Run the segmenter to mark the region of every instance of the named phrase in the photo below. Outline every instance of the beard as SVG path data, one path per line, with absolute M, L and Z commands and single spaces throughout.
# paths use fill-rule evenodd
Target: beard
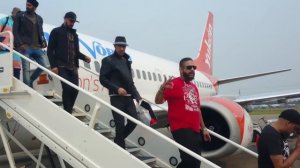
M 195 73 L 196 72 L 192 71 L 189 73 L 184 73 L 182 74 L 185 81 L 192 81 L 194 79 Z

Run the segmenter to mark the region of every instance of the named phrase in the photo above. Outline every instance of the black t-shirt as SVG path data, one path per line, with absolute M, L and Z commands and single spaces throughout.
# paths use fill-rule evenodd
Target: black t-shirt
M 288 143 L 284 141 L 282 135 L 273 128 L 272 126 L 268 125 L 263 130 L 258 143 L 258 152 L 259 156 L 258 157 L 258 168 L 274 168 L 273 162 L 272 161 L 270 157 L 272 155 L 283 155 L 285 160 L 289 155 L 290 153 Z

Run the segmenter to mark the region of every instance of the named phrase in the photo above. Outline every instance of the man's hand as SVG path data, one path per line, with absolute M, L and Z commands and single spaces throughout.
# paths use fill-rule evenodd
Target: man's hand
M 59 72 L 58 68 L 56 67 L 54 68 L 52 68 L 51 71 L 56 74 L 60 73 Z
M 203 132 L 204 140 L 210 142 L 211 142 L 211 138 L 209 133 L 206 128 L 203 130 Z
M 174 77 L 170 77 L 167 81 L 166 77 L 164 77 L 164 82 L 161 86 L 161 89 L 164 89 L 162 90 L 167 89 L 172 89 L 174 84 L 173 85 L 172 81 Z
M 136 98 L 137 103 L 140 104 L 142 102 L 142 98 Z
M 122 96 L 126 96 L 127 95 L 127 91 L 125 89 L 121 88 L 119 88 L 118 91 L 118 95 Z
M 43 42 L 41 47 L 44 48 L 48 47 L 47 46 L 47 43 Z
M 85 56 L 85 62 L 90 63 L 91 62 L 91 58 L 87 56 Z
M 25 52 L 28 48 L 29 46 L 26 44 L 22 44 L 20 47 L 20 51 Z
M 172 81 L 173 77 L 172 77 L 167 80 L 165 76 L 164 78 L 164 81 L 160 87 L 160 88 L 156 94 L 155 99 L 155 103 L 157 104 L 161 104 L 165 102 L 164 98 L 163 97 L 165 89 L 172 89 L 174 85 Z

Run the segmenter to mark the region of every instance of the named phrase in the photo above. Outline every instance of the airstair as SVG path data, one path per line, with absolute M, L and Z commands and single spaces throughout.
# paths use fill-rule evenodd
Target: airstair
M 38 167 L 45 167 L 41 162 L 44 146 L 48 147 L 58 156 L 61 167 L 65 167 L 64 161 L 74 167 L 79 168 L 90 167 L 117 168 L 121 167 L 128 168 L 148 167 L 159 168 L 176 167 L 180 160 L 178 149 L 182 150 L 201 161 L 201 167 L 211 167 L 215 168 L 220 167 L 182 146 L 169 138 L 112 106 L 104 100 L 74 85 L 5 45 L 0 42 L 0 45 L 8 49 L 8 52 L 0 54 L 0 118 L 1 116 L 0 132 L 10 166 L 15 168 L 15 161 L 8 142 L 7 136 L 17 144 L 31 159 L 35 161 Z M 51 75 L 52 81 L 49 85 L 53 86 L 52 89 L 45 91 L 34 90 L 19 80 L 12 77 L 12 53 L 16 53 L 32 64 L 44 70 L 47 74 Z M 121 148 L 113 142 L 114 134 L 114 122 L 111 113 L 112 109 L 138 125 L 132 134 L 126 139 L 126 149 Z M 16 121 L 26 129 L 36 138 L 41 142 L 39 153 L 37 158 L 5 127 L 3 121 Z M 66 113 L 62 107 L 62 102 L 60 94 L 60 80 L 75 88 L 79 91 L 73 114 Z M 11 32 L 5 32 L 0 34 L 8 34 L 12 37 Z M 10 46 L 13 46 L 12 40 Z

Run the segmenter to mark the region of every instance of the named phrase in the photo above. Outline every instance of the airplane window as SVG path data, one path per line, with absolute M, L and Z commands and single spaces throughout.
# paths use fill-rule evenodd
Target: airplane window
M 131 68 L 132 77 L 135 78 L 134 70 L 132 69 Z
M 137 74 L 137 78 L 140 79 L 141 79 L 141 75 L 139 70 L 138 69 L 136 70 Z
M 90 69 L 91 69 L 90 66 L 90 64 L 84 61 L 83 60 L 84 64 L 84 67 Z
M 100 63 L 98 61 L 94 61 L 94 64 L 96 72 L 100 73 Z
M 147 80 L 147 77 L 145 71 L 142 71 L 143 79 L 146 80 Z
M 152 80 L 151 73 L 149 72 L 147 72 L 149 80 Z
M 159 75 L 158 73 L 158 78 L 161 83 L 162 80 L 160 73 Z
M 156 75 L 153 71 L 152 75 L 153 73 L 153 80 L 156 81 L 157 81 Z

